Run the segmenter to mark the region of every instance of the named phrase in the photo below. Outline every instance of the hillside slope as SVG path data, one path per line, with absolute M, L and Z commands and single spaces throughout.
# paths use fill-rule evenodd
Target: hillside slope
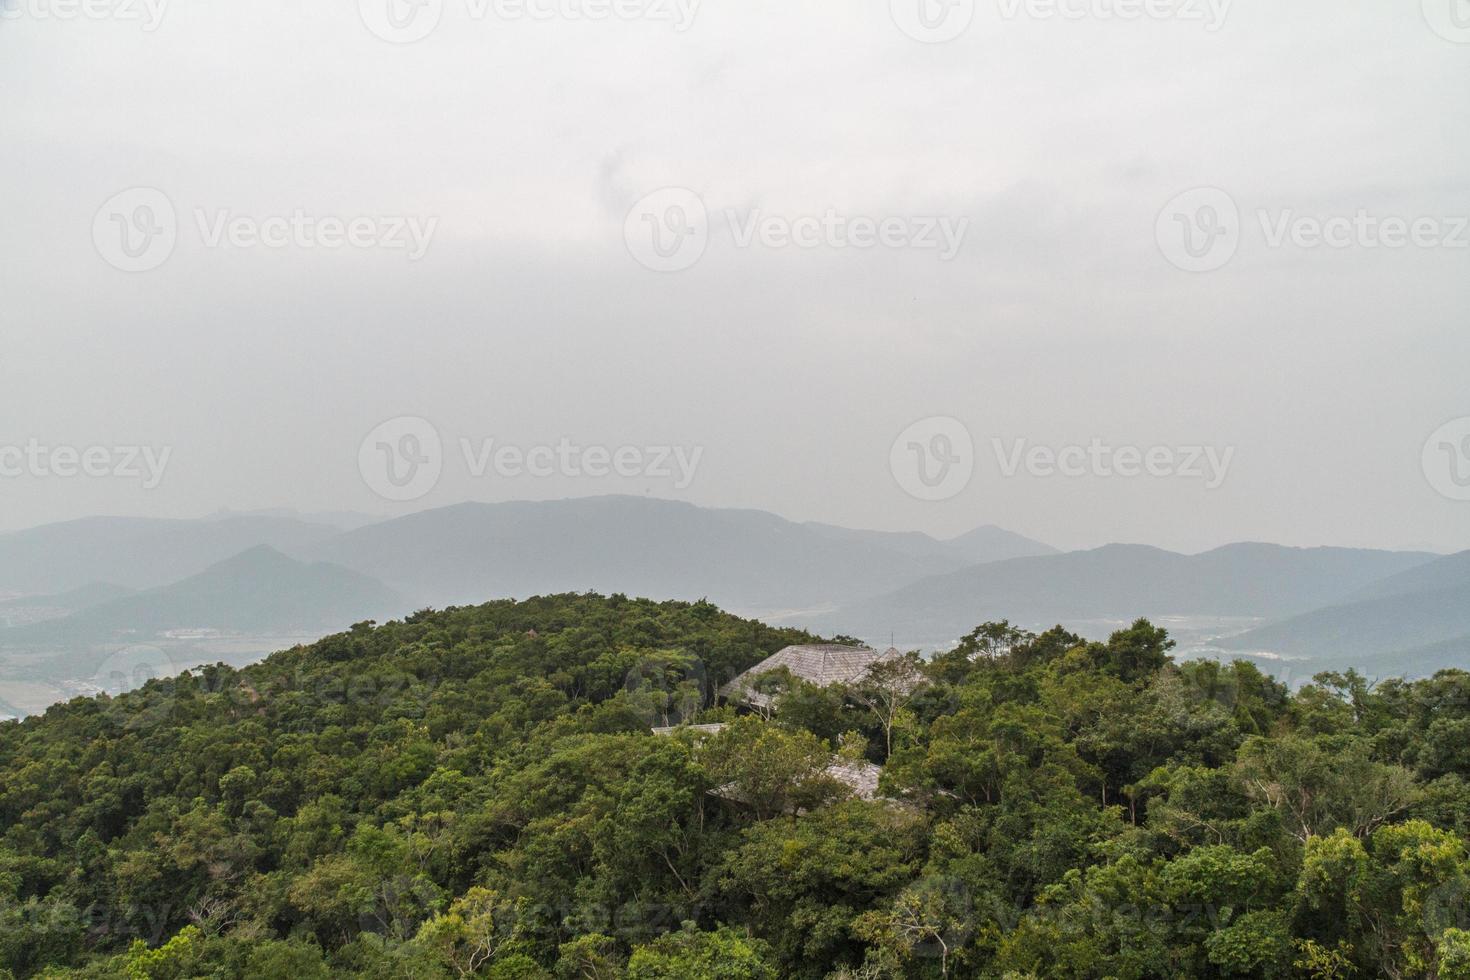
M 798 689 L 777 702 L 772 720 L 711 699 L 722 682 L 808 635 L 735 618 L 711 606 L 575 594 L 424 613 L 285 650 L 242 670 L 210 666 L 115 697 L 77 698 L 21 723 L 0 723 L 0 976 L 70 980 L 117 978 L 489 980 L 819 980 L 870 975 L 901 980 L 993 977 L 1292 977 L 1304 949 L 1332 949 L 1341 976 L 1451 976 L 1466 934 L 1456 928 L 1470 874 L 1466 731 L 1470 723 L 1470 673 L 1371 690 L 1325 685 L 1295 695 L 1248 664 L 1171 663 L 1166 633 L 1143 621 L 1096 644 L 1061 633 L 1012 637 L 1004 650 L 919 663 L 866 689 Z

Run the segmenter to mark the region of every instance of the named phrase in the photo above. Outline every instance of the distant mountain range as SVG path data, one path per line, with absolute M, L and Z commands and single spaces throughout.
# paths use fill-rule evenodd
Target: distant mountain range
M 0 628 L 27 624 L 60 618 L 120 597 L 131 594 L 133 590 L 108 583 L 96 583 L 55 595 L 31 596 L 0 601 Z
M 994 528 L 948 543 L 924 535 L 862 531 L 817 524 L 798 524 L 761 511 L 708 509 L 666 500 L 613 496 L 552 501 L 460 505 L 412 515 L 335 536 L 304 550 L 304 554 L 373 576 L 425 604 L 470 604 L 490 597 L 587 590 L 681 599 L 707 598 L 734 612 L 757 614 L 838 604 L 880 594 L 917 579 L 1015 553 L 1046 554 L 1050 547 Z
M 192 520 L 93 517 L 0 535 L 0 590 L 40 595 L 70 592 L 102 582 L 130 589 L 147 589 L 172 583 L 251 548 L 266 545 L 290 554 L 342 533 L 339 527 L 287 517 L 246 515 Z
M 704 597 L 732 611 L 818 630 L 916 646 L 943 646 L 982 621 L 1004 618 L 1033 629 L 1060 623 L 1092 636 L 1139 616 L 1240 620 L 1208 642 L 1223 651 L 1327 666 L 1360 665 L 1382 672 L 1426 673 L 1441 665 L 1470 663 L 1470 556 L 1239 543 L 1192 556 L 1134 544 L 1067 553 L 989 524 L 953 539 L 794 522 L 761 511 L 705 508 L 667 500 L 614 496 L 538 502 L 468 503 L 373 523 L 361 514 L 327 514 L 311 521 L 290 513 L 221 514 L 197 521 L 93 518 L 0 535 L 0 593 L 23 594 L 1 602 L 0 699 L 7 670 L 25 658 L 28 676 L 73 669 L 110 644 L 145 643 L 177 631 L 217 631 L 229 635 L 325 634 L 363 619 L 397 617 L 417 607 L 475 604 L 494 598 L 589 591 L 692 600 Z
M 1263 651 L 1284 656 L 1308 658 L 1325 666 L 1340 667 L 1352 666 L 1382 676 L 1392 673 L 1422 674 L 1444 665 L 1470 666 L 1470 551 L 1424 563 L 1360 589 L 1341 602 L 1284 619 L 1221 641 L 1222 648 L 1247 652 Z
M 602 497 L 534 503 L 464 504 L 359 527 L 361 515 L 326 515 L 337 527 L 286 513 L 221 514 L 191 522 L 97 517 L 0 536 L 0 590 L 27 593 L 0 606 L 0 656 L 0 687 L 7 676 L 60 681 L 89 676 L 96 661 L 119 646 L 151 643 L 189 648 L 178 655 L 207 657 L 218 643 L 181 641 L 179 635 L 222 633 L 232 649 L 249 648 L 251 638 L 332 632 L 364 619 L 400 616 L 417 607 L 475 604 L 499 597 L 592 590 L 685 599 L 708 598 L 728 608 L 771 615 L 794 609 L 827 608 L 894 589 L 903 583 L 992 558 L 1055 553 L 1051 547 L 990 526 L 950 542 L 915 533 L 874 532 L 792 522 L 760 511 L 703 509 L 685 503 L 629 497 Z
M 403 615 L 410 611 L 406 600 L 375 580 L 336 565 L 299 562 L 268 546 L 257 546 L 178 582 L 148 590 L 114 597 L 60 618 L 0 631 L 0 643 L 35 648 L 51 645 L 70 646 L 157 636 L 171 631 L 200 630 L 263 634 L 303 634 L 338 630 L 360 620 Z
M 1435 560 L 1434 554 L 1327 548 L 1299 549 L 1252 543 L 1227 546 L 1197 555 L 1185 555 L 1140 545 L 1111 545 L 1093 550 L 994 562 L 915 581 L 887 595 L 841 608 L 836 617 L 844 630 L 862 636 L 912 635 L 926 638 L 957 637 L 979 622 L 1003 618 L 1031 627 L 1142 616 L 1162 617 L 1183 615 L 1272 619 L 1307 611 L 1339 600 L 1386 578 Z

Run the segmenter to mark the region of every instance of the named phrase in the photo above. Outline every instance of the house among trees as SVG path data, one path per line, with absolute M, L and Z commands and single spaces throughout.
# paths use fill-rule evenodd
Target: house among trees
M 892 648 L 882 651 L 863 646 L 836 644 L 805 644 L 786 647 L 741 674 L 719 689 L 720 698 L 769 720 L 783 691 L 796 679 L 819 687 L 846 686 L 848 696 L 875 716 L 884 729 L 885 756 L 892 752 L 892 729 L 903 706 L 921 681 L 915 659 Z M 797 797 L 804 792 L 822 794 L 822 784 L 840 786 L 857 799 L 871 801 L 879 798 L 880 766 L 847 752 L 833 753 L 814 741 L 787 790 Z M 700 739 L 720 737 L 730 726 L 723 724 L 685 724 L 652 728 L 654 735 L 667 737 L 686 732 Z M 747 805 L 764 805 L 760 799 L 753 799 L 751 788 L 738 779 L 711 788 L 711 795 Z M 762 784 L 771 782 L 770 772 L 762 775 Z M 755 797 L 771 788 L 763 785 Z M 793 812 L 805 812 L 799 804 Z
M 846 759 L 834 754 L 829 764 L 813 775 L 833 780 L 846 786 L 855 798 L 870 801 L 877 799 L 881 767 L 862 759 Z M 652 731 L 655 736 L 670 737 L 682 732 L 701 737 L 717 735 L 728 727 L 725 723 L 654 727 Z M 745 802 L 738 786 L 732 782 L 710 789 L 710 795 L 737 802 Z
M 771 709 L 775 694 L 760 690 L 760 677 L 785 669 L 794 677 L 821 687 L 837 684 L 855 684 L 861 681 L 876 664 L 901 658 L 902 654 L 894 647 L 881 652 L 871 648 L 834 644 L 808 644 L 788 646 L 736 677 L 719 690 L 720 696 L 726 700 L 764 711 Z

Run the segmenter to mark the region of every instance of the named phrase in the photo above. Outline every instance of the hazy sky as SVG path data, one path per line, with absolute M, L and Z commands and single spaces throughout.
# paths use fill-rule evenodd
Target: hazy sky
M 1239 540 L 1470 549 L 1470 456 L 1470 370 L 1470 7 L 1465 0 L 1237 0 L 955 0 L 679 0 L 466 0 L 209 3 L 97 0 L 8 0 L 0 27 L 0 206 L 0 529 L 102 513 L 195 516 L 223 508 L 357 509 L 387 515 L 454 502 L 626 492 L 767 509 L 798 519 L 949 534 L 992 522 L 1071 548 L 1127 539 L 1189 550 Z M 438 477 L 386 491 L 370 472 L 377 452 L 423 461 Z M 525 453 L 542 477 L 483 453 L 489 439 Z M 586 447 L 626 448 L 621 477 Z M 693 474 L 658 465 L 661 447 L 681 448 Z

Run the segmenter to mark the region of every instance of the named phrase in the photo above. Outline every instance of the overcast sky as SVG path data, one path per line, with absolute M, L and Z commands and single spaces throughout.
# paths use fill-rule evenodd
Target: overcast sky
M 922 0 L 619 0 L 606 19 L 469 0 L 212 3 L 52 0 L 9 0 L 0 27 L 0 206 L 0 529 L 103 513 L 193 517 L 224 508 L 349 509 L 389 515 L 456 502 L 625 492 L 771 510 L 791 518 L 948 535 L 991 522 L 1071 548 L 1123 539 L 1193 551 L 1241 539 L 1453 550 L 1470 545 L 1469 438 L 1470 368 L 1470 15 L 1463 0 L 1236 0 L 1063 0 L 1064 17 L 1042 0 L 980 0 L 977 10 Z M 538 477 L 483 452 L 504 447 L 638 448 L 622 477 L 582 454 Z M 430 476 L 388 490 L 370 471 L 376 452 L 429 460 Z M 155 483 L 127 447 L 168 455 Z M 662 446 L 684 450 L 693 474 L 657 465 Z M 1334 220 L 1338 245 L 1318 244 L 1311 223 Z M 92 455 L 90 477 L 57 446 Z

